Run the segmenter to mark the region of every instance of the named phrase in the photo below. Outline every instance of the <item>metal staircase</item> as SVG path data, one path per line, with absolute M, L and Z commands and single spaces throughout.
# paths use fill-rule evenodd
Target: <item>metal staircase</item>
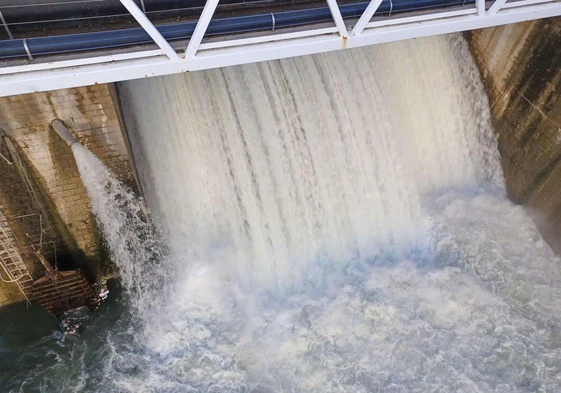
M 16 216 L 8 217 L 0 210 L 0 282 L 17 285 L 29 305 L 33 301 L 44 307 L 48 312 L 57 317 L 70 310 L 86 306 L 90 309 L 95 309 L 99 303 L 100 299 L 94 292 L 88 280 L 79 269 L 63 271 L 59 271 L 57 265 L 57 245 L 52 238 L 45 241 L 43 237 L 44 232 L 42 215 L 38 212 Z M 9 151 L 12 160 L 0 155 L 0 158 L 6 161 L 18 171 L 34 202 L 35 208 L 45 213 L 39 192 L 35 188 L 26 167 L 9 138 L 2 134 L 0 128 L 0 141 L 4 140 Z M 24 260 L 32 267 L 35 266 L 36 257 L 44 268 L 43 274 L 35 280 L 30 273 Z M 54 256 L 53 266 L 46 258 L 46 244 L 52 244 Z M 38 222 L 29 223 L 20 222 L 17 226 L 12 227 L 13 220 L 38 219 Z M 18 231 L 25 232 L 16 234 L 13 228 Z
M 31 246 L 31 250 L 43 265 L 45 269 L 45 275 L 36 280 L 33 279 L 22 258 L 16 237 L 4 215 L 0 212 L 0 281 L 17 285 L 29 305 L 33 301 L 39 303 L 48 312 L 55 316 L 62 314 L 69 310 L 85 306 L 91 309 L 95 308 L 99 302 L 88 281 L 79 270 L 59 271 L 52 267 L 43 255 L 39 244 Z
M 33 283 L 33 290 L 30 296 L 31 300 L 38 303 L 48 312 L 53 315 L 57 316 L 69 310 L 85 306 L 91 309 L 95 308 L 97 304 L 97 299 L 89 283 L 79 270 L 56 272 L 56 278 L 49 279 L 47 276 L 40 278 Z
M 15 236 L 10 227 L 4 215 L 0 211 L 0 280 L 6 283 L 15 283 L 25 297 L 26 301 L 30 303 L 29 296 L 32 290 L 33 279 L 21 257 L 21 255 L 16 245 Z

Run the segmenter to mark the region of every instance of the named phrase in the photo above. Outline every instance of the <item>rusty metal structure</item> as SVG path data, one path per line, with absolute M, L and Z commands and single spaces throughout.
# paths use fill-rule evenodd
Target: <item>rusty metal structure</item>
M 13 284 L 17 286 L 29 304 L 36 302 L 52 315 L 57 317 L 70 310 L 82 307 L 95 308 L 99 302 L 89 282 L 79 269 L 63 271 L 57 269 L 55 256 L 55 264 L 54 268 L 45 257 L 42 251 L 44 245 L 41 241 L 25 246 L 18 238 L 10 224 L 10 220 L 17 220 L 25 217 L 13 217 L 9 219 L 0 211 L 0 278 L 3 282 Z M 35 256 L 44 268 L 44 274 L 35 279 L 26 265 L 23 256 L 26 252 Z M 40 227 L 42 225 L 41 215 L 38 214 Z M 38 231 L 42 233 L 42 226 Z
M 29 304 L 32 291 L 33 279 L 22 258 L 15 241 L 15 235 L 4 214 L 0 211 L 0 279 L 5 283 L 10 283 L 17 286 Z

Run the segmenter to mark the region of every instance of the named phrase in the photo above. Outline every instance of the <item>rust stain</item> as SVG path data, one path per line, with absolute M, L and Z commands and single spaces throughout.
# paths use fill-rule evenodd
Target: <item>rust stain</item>
M 347 44 L 347 40 L 348 38 L 347 36 L 343 36 L 342 38 L 343 42 L 343 44 L 342 48 L 345 49 Z

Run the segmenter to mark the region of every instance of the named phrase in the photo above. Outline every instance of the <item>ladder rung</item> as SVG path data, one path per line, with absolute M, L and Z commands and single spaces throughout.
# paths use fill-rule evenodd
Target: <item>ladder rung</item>
M 6 267 L 9 267 L 9 270 L 27 270 L 25 266 L 21 266 L 23 265 L 16 263 L 12 263 L 14 264 L 7 264 Z
M 19 260 L 17 260 L 12 262 L 6 263 L 5 264 L 6 266 L 15 265 L 24 265 L 23 261 Z

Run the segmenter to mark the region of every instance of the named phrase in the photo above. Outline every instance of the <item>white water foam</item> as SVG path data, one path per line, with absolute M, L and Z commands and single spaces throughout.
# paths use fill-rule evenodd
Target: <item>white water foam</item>
M 113 351 L 103 386 L 126 392 L 541 392 L 560 390 L 561 322 L 555 312 L 561 305 L 561 280 L 559 263 L 523 210 L 505 199 L 486 98 L 466 45 L 459 36 L 431 38 L 350 51 L 124 83 L 119 85 L 132 136 L 133 149 L 147 199 L 168 236 L 170 257 L 157 265 L 171 274 L 135 294 L 140 305 L 138 314 L 146 328 L 134 347 Z M 110 244 L 120 245 L 127 228 L 116 211 L 102 211 L 118 188 L 91 155 L 78 148 L 75 152 L 96 212 Z M 152 280 L 153 265 L 136 273 L 137 256 L 128 257 L 129 246 L 114 252 L 128 288 Z M 143 244 L 130 242 L 134 253 L 143 255 Z
M 154 266 L 165 259 L 165 249 L 160 235 L 148 216 L 148 211 L 143 202 L 130 188 L 121 183 L 109 169 L 92 153 L 79 143 L 73 143 L 72 148 L 82 180 L 88 192 L 92 206 L 92 211 L 97 219 L 112 260 L 116 263 L 119 269 L 120 279 L 134 306 L 141 313 L 147 316 L 160 300 L 165 301 L 167 288 L 165 284 L 169 271 L 165 269 L 158 269 Z M 157 297 L 151 296 L 156 292 L 161 294 Z

